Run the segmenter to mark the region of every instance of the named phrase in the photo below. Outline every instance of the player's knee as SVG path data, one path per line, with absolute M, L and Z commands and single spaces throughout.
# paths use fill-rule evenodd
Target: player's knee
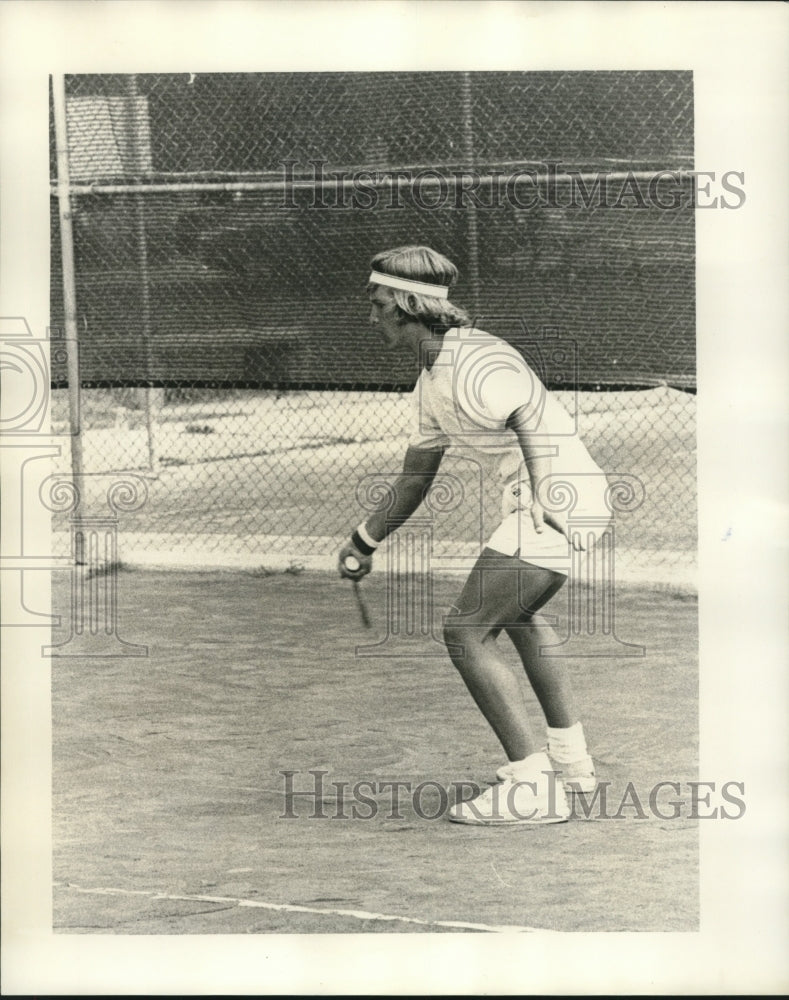
M 445 621 L 443 629 L 443 639 L 449 653 L 456 665 L 463 661 L 464 651 L 481 643 L 483 637 L 482 630 L 461 622 L 450 615 Z

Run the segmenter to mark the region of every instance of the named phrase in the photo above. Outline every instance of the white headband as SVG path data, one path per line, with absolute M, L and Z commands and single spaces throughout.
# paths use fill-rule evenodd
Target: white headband
M 449 288 L 443 285 L 436 285 L 373 271 L 370 277 L 369 282 L 416 293 L 444 299 L 448 298 Z

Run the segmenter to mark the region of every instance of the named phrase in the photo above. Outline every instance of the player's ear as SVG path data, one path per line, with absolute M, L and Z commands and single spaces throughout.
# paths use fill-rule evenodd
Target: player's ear
M 412 293 L 409 293 L 406 300 L 409 311 L 412 317 L 417 314 L 418 310 L 418 305 L 416 296 Z
M 399 325 L 403 325 L 414 320 L 414 316 L 404 310 L 400 305 L 395 303 L 394 307 L 396 311 L 397 320 L 396 320 Z M 409 309 L 412 309 L 411 295 L 406 300 Z

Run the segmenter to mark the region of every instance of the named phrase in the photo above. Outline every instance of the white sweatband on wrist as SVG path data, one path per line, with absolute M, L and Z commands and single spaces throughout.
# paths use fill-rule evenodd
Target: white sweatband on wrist
M 379 546 L 380 542 L 374 539 L 367 531 L 365 521 L 357 527 L 356 532 L 365 544 L 372 549 L 376 549 Z

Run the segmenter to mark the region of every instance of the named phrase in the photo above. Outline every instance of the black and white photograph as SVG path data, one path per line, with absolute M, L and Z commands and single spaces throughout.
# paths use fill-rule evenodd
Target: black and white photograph
M 3 157 L 3 412 L 4 870 L 33 863 L 30 879 L 4 878 L 5 991 L 84 993 L 783 993 L 786 890 L 785 723 L 785 531 L 785 408 L 785 254 L 785 98 L 776 89 L 789 65 L 774 38 L 787 23 L 781 5 L 549 3 L 358 3 L 8 4 L 8 30 L 31 45 L 31 66 L 5 68 Z M 725 62 L 760 38 L 764 62 Z M 54 37 L 68 9 L 72 56 Z

